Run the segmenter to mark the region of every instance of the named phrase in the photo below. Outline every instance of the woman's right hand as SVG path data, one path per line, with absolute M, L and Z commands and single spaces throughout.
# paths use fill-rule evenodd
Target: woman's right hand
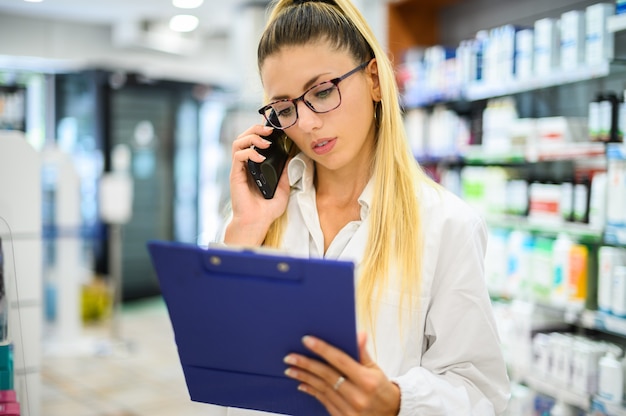
M 230 174 L 230 189 L 233 217 L 227 227 L 224 242 L 228 244 L 250 246 L 257 246 L 262 243 L 272 222 L 283 214 L 286 208 L 289 195 L 289 186 L 286 167 L 282 172 L 277 189 L 272 199 L 265 199 L 252 181 L 247 168 L 248 159 L 260 163 L 265 159 L 252 146 L 264 149 L 270 146 L 270 141 L 264 140 L 263 136 L 268 136 L 272 131 L 271 127 L 259 125 L 254 125 L 242 133 L 232 143 L 232 162 Z

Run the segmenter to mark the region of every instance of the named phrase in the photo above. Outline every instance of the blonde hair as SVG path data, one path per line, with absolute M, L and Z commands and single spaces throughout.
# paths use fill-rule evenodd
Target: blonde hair
M 406 138 L 393 67 L 385 52 L 376 39 L 362 15 L 349 0 L 317 1 L 275 0 L 267 25 L 259 43 L 258 52 L 258 63 L 260 69 L 265 59 L 285 46 L 304 45 L 317 41 L 327 41 L 331 47 L 351 53 L 357 62 L 363 62 L 376 57 L 381 94 L 381 102 L 377 104 L 377 137 L 372 171 L 374 178 L 374 199 L 371 204 L 369 237 L 361 265 L 356 295 L 358 316 L 361 323 L 368 324 L 374 329 L 373 320 L 380 302 L 383 290 L 389 283 L 389 273 L 393 271 L 401 274 L 401 305 L 408 298 L 409 302 L 417 296 L 421 279 L 421 262 L 423 243 L 422 226 L 417 191 L 422 183 L 431 182 L 415 161 Z M 266 237 L 264 245 L 276 247 L 280 245 L 286 222 L 286 214 L 273 223 Z M 393 270 L 389 267 L 396 262 L 399 268 Z

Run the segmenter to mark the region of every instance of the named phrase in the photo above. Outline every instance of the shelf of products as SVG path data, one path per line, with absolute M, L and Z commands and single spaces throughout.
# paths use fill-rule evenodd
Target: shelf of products
M 545 88 L 555 87 L 602 78 L 621 73 L 626 73 L 626 65 L 622 62 L 605 62 L 591 66 L 582 66 L 578 68 L 569 68 L 565 70 L 556 70 L 550 73 L 523 79 L 512 79 L 499 83 L 473 82 L 461 87 L 454 87 L 443 90 L 438 90 L 431 88 L 422 88 L 418 94 L 412 92 L 405 94 L 404 105 L 409 108 L 433 106 L 437 104 L 461 101 L 476 101 L 541 90 Z
M 585 310 L 581 315 L 579 321 L 580 325 L 589 329 L 593 329 L 626 337 L 626 319 L 622 318 L 606 313 L 599 311 L 595 311 Z
M 412 149 L 422 165 L 436 165 L 437 178 L 485 216 L 490 233 L 484 272 L 491 295 L 508 300 L 512 307 L 502 314 L 511 319 L 505 352 L 512 368 L 512 381 L 523 381 L 534 393 L 534 398 L 554 398 L 547 411 L 558 403 L 576 407 L 586 414 L 620 416 L 626 413 L 626 406 L 601 406 L 598 387 L 585 384 L 589 377 L 566 380 L 566 374 L 533 370 L 535 334 L 563 331 L 562 337 L 577 342 L 614 342 L 626 348 L 626 319 L 593 310 L 598 306 L 599 263 L 606 246 L 626 247 L 626 146 L 603 142 L 622 140 L 625 125 L 616 121 L 626 116 L 622 76 L 626 75 L 622 37 L 615 37 L 614 47 L 611 33 L 626 30 L 626 15 L 612 16 L 615 5 L 597 3 L 579 10 L 551 10 L 555 18 L 540 18 L 520 31 L 517 22 L 495 28 L 473 28 L 476 37 L 460 41 L 455 49 L 440 45 L 409 50 L 398 72 L 407 115 L 406 126 Z M 526 315 L 515 308 L 516 302 L 530 299 L 542 305 Z M 452 8 L 443 21 L 458 24 L 462 11 Z M 522 31 L 531 32 L 529 46 L 522 52 L 518 36 Z M 611 209 L 610 203 L 620 192 L 625 196 Z M 625 168 L 613 177 L 620 183 L 611 182 L 616 165 Z M 622 217 L 611 217 L 611 211 L 625 213 Z M 544 10 L 536 15 L 547 16 L 547 2 Z M 598 367 L 604 352 L 595 360 Z M 593 341 L 586 330 L 593 330 Z M 537 330 L 538 322 L 547 325 Z
M 575 406 L 580 409 L 585 411 L 590 410 L 591 396 L 579 394 L 562 388 L 556 387 L 556 385 L 549 380 L 543 379 L 533 376 L 529 376 L 524 380 L 528 386 L 536 391 L 539 391 L 565 403 Z
M 482 146 L 477 145 L 469 146 L 465 152 L 461 155 L 462 160 L 467 164 L 485 165 L 494 164 L 520 164 L 546 161 L 569 160 L 587 158 L 605 157 L 606 153 L 605 144 L 600 142 L 571 142 L 573 143 L 550 145 L 540 145 L 528 146 L 517 151 L 496 153 L 488 153 L 483 150 Z
M 498 84 L 470 84 L 465 90 L 463 95 L 466 99 L 472 101 L 515 94 L 534 91 L 544 88 L 559 86 L 593 79 L 600 78 L 626 70 L 626 66 L 615 63 L 605 62 L 598 65 L 564 70 L 554 71 L 545 75 L 519 80 L 512 80 L 506 83 Z
M 461 153 L 442 156 L 434 156 L 422 155 L 416 156 L 416 160 L 421 164 L 428 165 L 437 164 L 456 165 L 460 164 L 469 165 L 519 165 L 538 162 L 563 161 L 578 159 L 605 158 L 606 154 L 605 144 L 600 142 L 574 142 L 566 145 L 548 146 L 537 146 L 527 149 L 520 149 L 516 151 L 493 153 L 485 152 L 482 146 L 478 145 L 470 145 Z
M 555 399 L 584 411 L 591 415 L 626 416 L 626 406 L 615 403 L 609 402 L 598 397 L 587 395 L 578 394 L 567 389 L 557 387 L 549 380 L 542 379 L 537 377 L 530 376 L 526 378 L 525 382 L 530 388 L 552 397 Z
M 614 403 L 608 402 L 599 398 L 594 397 L 591 404 L 590 411 L 592 415 L 598 414 L 601 415 L 622 416 L 626 416 L 626 407 Z
M 593 244 L 598 244 L 602 242 L 603 238 L 603 230 L 594 228 L 587 224 L 569 222 L 555 223 L 537 222 L 525 217 L 509 215 L 493 216 L 487 216 L 486 223 L 493 228 L 498 228 L 513 229 L 555 236 L 564 233 L 569 235 L 584 243 Z

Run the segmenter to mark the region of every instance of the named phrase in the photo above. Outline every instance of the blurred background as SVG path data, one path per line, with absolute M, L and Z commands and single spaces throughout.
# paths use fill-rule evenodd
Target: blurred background
M 0 391 L 15 392 L 2 401 L 28 416 L 206 414 L 211 406 L 190 402 L 178 360 L 172 330 L 145 244 L 156 239 L 206 245 L 216 237 L 227 205 L 230 143 L 240 131 L 261 120 L 255 110 L 263 104 L 256 63 L 256 45 L 267 18 L 268 1 L 136 0 L 0 0 L 0 342 Z M 626 344 L 626 148 L 622 142 L 626 128 L 626 1 L 550 0 L 354 0 L 394 62 L 408 137 L 417 162 L 435 179 L 480 210 L 490 229 L 485 271 L 514 389 L 507 415 L 624 415 L 624 351 Z

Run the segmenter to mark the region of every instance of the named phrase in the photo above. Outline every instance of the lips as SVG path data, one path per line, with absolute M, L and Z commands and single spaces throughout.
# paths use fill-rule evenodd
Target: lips
M 311 145 L 312 149 L 316 154 L 321 155 L 329 152 L 332 150 L 336 143 L 336 139 L 324 139 L 316 141 Z

